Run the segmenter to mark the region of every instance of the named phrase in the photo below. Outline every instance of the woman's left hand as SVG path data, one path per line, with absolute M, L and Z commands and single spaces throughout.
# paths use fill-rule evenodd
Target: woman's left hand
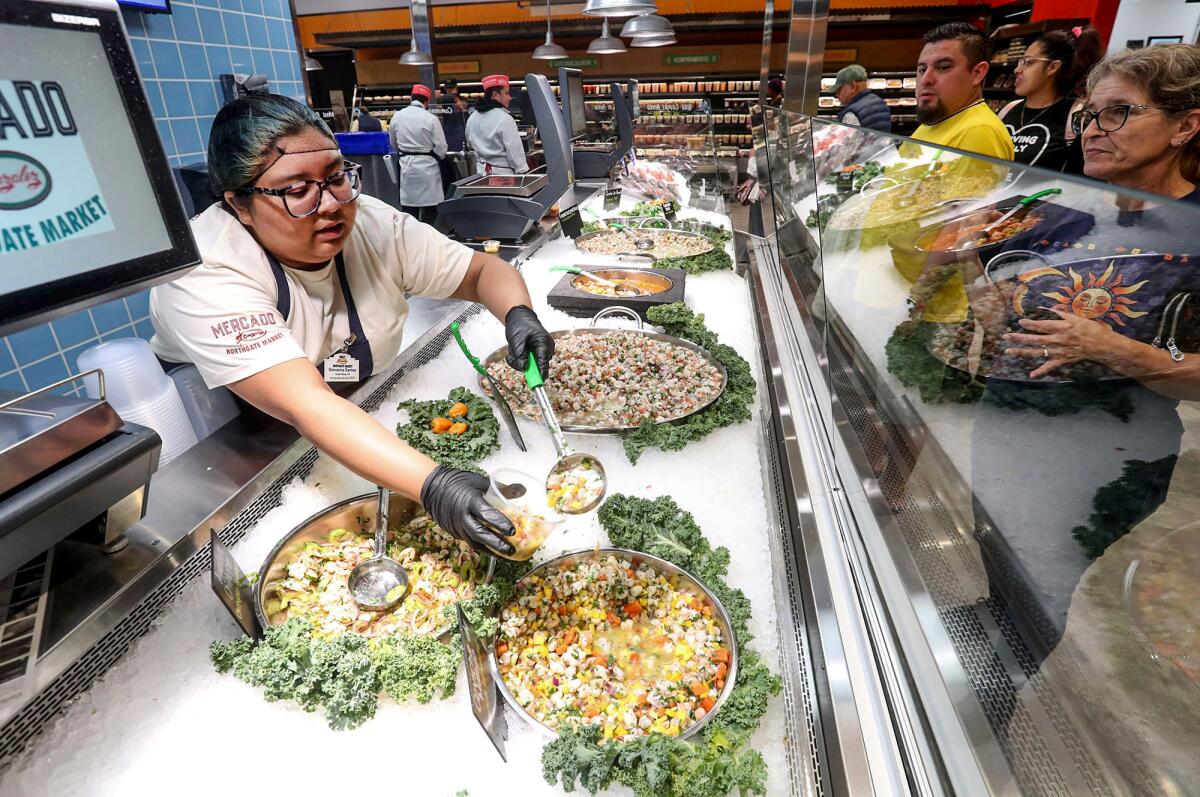
M 1059 316 L 1059 320 L 1044 320 L 1022 319 L 1019 323 L 1026 332 L 1008 333 L 1003 336 L 1004 340 L 1018 345 L 1008 349 L 1007 353 L 1030 358 L 1043 358 L 1047 361 L 1030 373 L 1030 378 L 1038 378 L 1046 375 L 1061 367 L 1085 360 L 1104 362 L 1106 356 L 1113 351 L 1111 337 L 1118 334 L 1102 322 L 1083 318 L 1065 310 L 1060 306 L 1051 309 Z

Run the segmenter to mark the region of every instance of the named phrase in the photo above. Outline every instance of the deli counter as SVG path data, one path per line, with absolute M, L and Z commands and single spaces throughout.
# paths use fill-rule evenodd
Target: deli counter
M 320 530 L 296 555 L 312 555 L 374 520 L 366 508 L 374 488 L 293 434 L 240 419 L 157 471 L 146 517 L 131 530 L 124 587 L 89 620 L 44 655 L 54 671 L 33 671 L 21 695 L 5 703 L 0 790 L 14 795 L 256 791 L 301 777 L 308 791 L 402 787 L 419 795 L 560 794 L 566 786 L 692 787 L 754 794 L 1189 794 L 1197 791 L 1195 458 L 1197 417 L 1183 370 L 1139 370 L 1068 342 L 1005 338 L 1080 323 L 1105 347 L 1115 332 L 1189 367 L 1195 347 L 1186 297 L 1199 210 L 1099 185 L 770 109 L 756 131 L 766 237 L 750 236 L 747 261 L 738 261 L 728 197 L 713 193 L 704 177 L 728 166 L 717 160 L 711 129 L 678 153 L 639 162 L 604 184 L 574 185 L 575 206 L 506 252 L 529 286 L 535 311 L 560 342 L 547 384 L 570 446 L 603 462 L 608 492 L 601 509 L 558 522 L 527 565 L 473 559 L 450 583 L 453 599 L 489 580 L 521 596 L 499 607 L 495 637 L 472 659 L 474 632 L 441 636 L 466 662 L 435 674 L 380 677 L 380 698 L 350 709 L 333 693 L 271 690 L 212 582 L 213 537 L 247 576 L 232 593 L 253 602 L 268 627 L 287 615 L 285 577 L 275 569 L 297 531 Z M 604 671 L 595 702 L 577 705 L 605 742 L 556 747 L 555 731 L 540 714 L 565 710 L 567 671 L 552 686 L 516 680 L 556 643 L 569 657 L 571 642 L 554 630 L 576 611 L 560 608 L 543 628 L 522 628 L 527 609 L 550 599 L 552 579 L 527 581 L 566 556 L 698 590 L 681 614 L 670 657 L 690 661 L 698 644 L 708 644 L 712 679 L 668 669 L 688 690 L 678 706 L 624 705 L 614 680 L 638 669 L 614 654 L 587 663 Z M 542 474 L 558 455 L 537 410 L 502 360 L 503 326 L 476 306 L 416 301 L 404 350 L 387 369 L 348 395 L 398 435 L 440 447 L 427 415 L 477 422 L 491 440 L 472 465 Z M 660 760 L 673 762 L 653 785 L 647 732 L 694 739 Z M 671 377 L 603 381 L 672 356 Z M 604 610 L 592 625 L 633 623 L 641 605 Z M 423 633 L 438 635 L 445 615 L 423 608 Z M 501 412 L 497 391 L 513 408 L 520 442 Z M 482 357 L 494 387 L 463 354 Z M 587 418 L 588 407 L 606 416 L 600 429 Z

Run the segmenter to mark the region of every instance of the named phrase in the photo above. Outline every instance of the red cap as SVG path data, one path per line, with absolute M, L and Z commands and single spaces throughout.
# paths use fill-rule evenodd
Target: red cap
M 430 88 L 421 84 L 417 84 L 412 87 L 411 94 L 412 97 L 423 97 L 428 100 L 432 97 L 432 92 Z
M 509 79 L 507 75 L 499 74 L 495 74 L 484 77 L 482 82 L 482 86 L 485 91 L 491 88 L 498 87 L 509 87 Z

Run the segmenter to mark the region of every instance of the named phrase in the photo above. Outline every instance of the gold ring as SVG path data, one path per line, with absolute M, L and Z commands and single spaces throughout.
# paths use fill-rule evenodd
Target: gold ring
M 1042 349 L 1043 355 L 1045 359 L 1049 359 L 1050 358 L 1050 354 L 1047 347 L 1043 344 Z

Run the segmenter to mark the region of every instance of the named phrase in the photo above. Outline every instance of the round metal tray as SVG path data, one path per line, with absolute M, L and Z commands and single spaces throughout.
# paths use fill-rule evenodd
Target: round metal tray
M 725 685 L 710 711 L 680 734 L 680 738 L 688 738 L 698 733 L 716 716 L 732 691 L 736 682 L 739 658 L 738 644 L 734 635 L 730 619 L 722 603 L 701 581 L 689 572 L 663 559 L 642 552 L 619 548 L 594 548 L 564 554 L 540 565 L 527 573 L 516 584 L 518 594 L 523 584 L 532 576 L 591 558 L 612 555 L 649 563 L 665 575 L 678 577 L 682 585 L 693 587 L 713 604 L 716 621 L 721 630 L 725 646 L 730 650 L 730 660 Z M 519 704 L 506 685 L 500 673 L 494 645 L 489 653 L 489 668 L 503 698 L 519 716 L 550 737 L 557 737 L 558 733 L 540 723 Z
M 371 533 L 375 527 L 377 493 L 372 492 L 350 498 L 334 504 L 314 514 L 301 523 L 274 546 L 263 562 L 254 591 L 254 609 L 262 628 L 271 625 L 265 611 L 265 595 L 269 585 L 286 577 L 286 568 L 309 542 L 326 542 L 330 531 L 340 528 L 356 533 Z M 393 528 L 407 523 L 423 511 L 418 503 L 392 492 L 389 497 L 388 516 Z M 483 583 L 491 582 L 495 566 L 494 558 L 481 551 L 481 564 L 487 563 Z M 439 638 L 455 630 L 456 624 L 451 623 L 434 632 Z
M 632 269 L 616 269 L 610 268 L 590 270 L 586 273 L 605 279 L 618 282 L 627 281 L 645 284 L 647 288 L 644 292 L 639 288 L 635 288 L 639 292 L 632 295 L 639 298 L 653 296 L 671 290 L 674 284 L 673 280 L 666 276 L 650 270 Z M 590 295 L 606 298 L 626 298 L 622 296 L 609 297 L 586 290 L 580 286 L 589 282 L 588 278 L 583 275 L 577 275 L 571 281 L 572 287 Z
M 728 385 L 728 374 L 723 364 L 705 349 L 690 341 L 660 333 L 643 331 L 640 317 L 631 309 L 618 306 L 612 306 L 604 309 L 593 318 L 592 323 L 616 311 L 626 313 L 638 322 L 638 329 L 634 330 L 610 328 L 597 328 L 593 326 L 578 329 L 554 331 L 550 334 L 556 341 L 568 335 L 598 335 L 618 332 L 640 335 L 692 350 L 702 356 L 706 362 L 718 369 L 721 375 L 721 388 L 712 399 L 688 413 L 658 422 L 668 423 L 684 419 L 707 408 L 723 394 Z M 563 432 L 604 434 L 631 431 L 638 426 L 600 426 L 560 423 Z M 486 357 L 483 362 L 485 369 L 492 364 L 504 361 L 508 351 L 508 346 L 502 346 Z M 481 390 L 487 395 L 492 395 L 486 377 L 480 375 L 478 379 Z M 514 414 L 521 414 L 517 406 L 512 406 Z
M 621 254 L 651 256 L 657 259 L 662 258 L 672 258 L 677 256 L 659 254 L 655 248 L 643 250 L 634 246 L 623 252 L 606 253 L 594 252 L 585 249 L 580 245 L 596 238 L 612 234 L 617 231 L 603 229 L 587 233 L 576 238 L 574 243 L 578 250 L 587 254 L 602 256 L 609 256 Z M 656 240 L 657 234 L 661 232 L 669 232 L 680 236 L 700 239 L 707 247 L 691 255 L 685 255 L 680 257 L 695 257 L 712 251 L 715 247 L 714 242 L 707 236 L 697 232 L 692 232 L 678 229 L 643 226 L 639 226 L 634 228 L 645 237 Z

